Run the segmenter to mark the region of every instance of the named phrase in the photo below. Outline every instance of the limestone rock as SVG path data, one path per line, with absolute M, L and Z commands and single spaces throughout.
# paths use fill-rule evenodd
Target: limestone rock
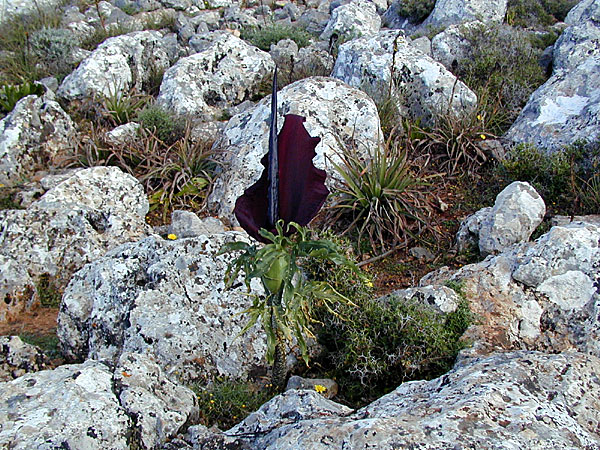
M 179 114 L 187 115 L 214 114 L 221 108 L 243 102 L 256 91 L 261 82 L 271 77 L 275 66 L 269 54 L 254 47 L 225 31 L 218 31 L 205 35 L 205 39 L 210 42 L 206 49 L 188 57 L 180 59 L 176 64 L 165 72 L 158 99 L 158 103 Z
M 371 35 L 378 32 L 381 26 L 381 19 L 376 10 L 375 4 L 367 0 L 354 0 L 349 3 L 338 7 L 334 9 L 328 22 L 320 37 L 321 40 L 328 40 L 334 35 L 338 38 L 345 38 L 345 39 L 367 35 Z
M 349 84 L 367 91 L 376 101 L 384 101 L 390 85 L 392 98 L 396 98 L 399 110 L 407 112 L 414 119 L 422 118 L 422 125 L 434 125 L 439 115 L 448 113 L 460 117 L 474 109 L 477 99 L 473 92 L 440 64 L 412 46 L 408 40 L 402 36 L 402 32 L 387 30 L 374 35 L 352 40 L 341 45 L 332 76 Z
M 65 99 L 70 100 L 96 96 L 101 98 L 119 95 L 126 95 L 133 87 L 141 92 L 143 84 L 149 80 L 155 70 L 167 69 L 170 63 L 167 45 L 158 31 L 138 31 L 110 38 L 101 43 L 78 67 L 75 71 L 65 78 L 59 88 L 57 95 Z
M 137 138 L 140 127 L 139 123 L 131 122 L 119 126 L 111 130 L 106 133 L 106 142 L 111 145 L 116 147 L 121 146 L 128 144 L 132 142 Z
M 186 381 L 217 375 L 243 378 L 254 366 L 262 366 L 266 349 L 266 340 L 258 325 L 236 339 L 248 319 L 237 314 L 252 305 L 252 298 L 248 296 L 240 278 L 233 289 L 226 291 L 223 278 L 228 263 L 233 255 L 215 255 L 224 243 L 242 238 L 242 233 L 227 232 L 221 234 L 169 241 L 154 235 L 135 243 L 126 244 L 109 252 L 102 258 L 86 266 L 74 275 L 64 294 L 58 321 L 58 334 L 65 356 L 79 361 L 88 358 L 106 360 L 115 365 L 124 352 L 152 355 L 163 370 Z M 261 294 L 261 283 L 253 283 L 253 293 Z
M 343 145 L 353 145 L 352 138 L 360 146 L 374 146 L 381 142 L 381 134 L 379 120 L 375 104 L 366 94 L 335 79 L 318 77 L 313 77 L 290 84 L 278 92 L 278 127 L 283 126 L 284 114 L 295 114 L 306 117 L 305 127 L 311 136 L 322 138 L 316 149 L 316 157 L 312 160 L 316 167 L 325 170 L 328 176 L 326 183 L 331 186 L 337 175 L 332 163 L 342 163 L 336 153 L 343 151 Z M 233 213 L 233 208 L 238 197 L 259 178 L 264 167 L 260 163 L 261 158 L 267 153 L 268 146 L 270 107 L 270 98 L 265 98 L 252 109 L 230 119 L 223 133 L 223 137 L 216 142 L 213 148 L 221 150 L 226 157 L 224 164 L 226 169 L 216 181 L 208 204 L 220 217 L 236 223 Z
M 5 24 L 13 20 L 19 20 L 18 17 L 34 14 L 38 14 L 42 11 L 49 11 L 58 8 L 62 4 L 61 0 L 12 0 L 9 2 L 4 2 L 0 3 L 0 24 Z
M 0 382 L 7 381 L 17 378 L 27 373 L 40 371 L 48 366 L 50 360 L 38 348 L 22 341 L 20 337 L 16 336 L 0 336 Z
M 187 423 L 197 420 L 198 412 L 197 399 L 193 391 L 185 387 L 177 385 L 167 378 L 159 366 L 149 357 L 132 353 L 123 353 L 115 373 L 115 382 L 117 387 L 120 403 L 130 417 L 134 418 L 134 425 L 137 429 L 143 447 L 148 449 L 161 448 L 166 441 L 176 435 L 180 428 Z
M 289 379 L 285 389 L 286 391 L 293 390 L 314 390 L 324 396 L 325 398 L 330 399 L 336 396 L 339 388 L 337 383 L 333 380 L 329 379 L 324 379 L 304 378 L 293 374 Z
M 487 358 L 468 360 L 447 374 L 433 380 L 402 383 L 396 390 L 352 414 L 335 409 L 336 404 L 331 402 L 321 415 L 306 415 L 291 406 L 282 411 L 273 408 L 287 397 L 299 407 L 305 402 L 309 391 L 291 391 L 273 399 L 239 425 L 220 435 L 205 435 L 193 448 L 239 448 L 273 450 L 345 448 L 417 448 L 430 449 L 453 448 L 596 448 L 600 440 L 598 425 L 600 421 L 600 386 L 596 372 L 600 361 L 597 357 L 574 353 L 552 355 L 521 351 L 492 355 Z
M 49 191 L 25 210 L 0 210 L 0 265 L 6 269 L 0 277 L 0 294 L 4 300 L 0 305 L 0 322 L 39 301 L 34 284 L 44 275 L 59 290 L 67 284 L 72 274 L 85 264 L 101 256 L 110 248 L 144 235 L 149 231 L 144 219 L 148 209 L 148 202 L 142 187 L 136 179 L 115 167 L 98 167 L 79 171 Z
M 490 214 L 492 207 L 485 207 L 465 218 L 461 223 L 455 239 L 457 250 L 460 252 L 471 250 L 475 246 L 478 250 L 479 237 L 479 233 L 484 223 L 489 220 Z
M 113 392 L 112 372 L 102 363 L 90 360 L 80 365 L 67 365 L 33 374 L 26 375 L 10 382 L 0 383 L 0 446 L 13 449 L 52 448 L 92 449 L 103 450 L 107 449 L 124 450 L 129 449 L 128 440 L 130 420 Z
M 433 59 L 445 66 L 449 70 L 454 70 L 457 66 L 459 61 L 467 56 L 469 52 L 470 44 L 464 37 L 465 33 L 474 28 L 479 27 L 484 27 L 485 25 L 478 21 L 472 21 L 459 24 L 451 25 L 441 32 L 435 35 L 431 41 L 431 50 Z
M 482 255 L 498 252 L 515 243 L 528 240 L 532 233 L 543 220 L 545 213 L 545 205 L 543 200 L 530 184 L 523 182 L 513 182 L 498 195 L 494 204 L 487 217 L 483 222 L 479 231 L 479 248 Z
M 463 292 L 478 321 L 466 332 L 466 337 L 477 344 L 474 348 L 462 351 L 467 354 L 487 354 L 495 350 L 512 350 L 521 348 L 555 352 L 575 350 L 600 356 L 600 324 L 597 320 L 600 309 L 600 296 L 596 290 L 600 280 L 600 227 L 580 222 L 562 226 L 556 226 L 533 243 L 517 243 L 495 256 L 490 256 L 480 263 L 467 265 L 452 273 L 446 272 L 437 277 L 430 274 L 422 283 L 443 284 L 448 279 L 462 284 Z
M 194 213 L 189 211 L 175 210 L 172 214 L 172 220 L 168 232 L 174 234 L 179 238 L 184 238 L 221 233 L 225 231 L 223 224 L 217 218 L 209 217 L 201 219 Z
M 73 122 L 56 101 L 49 99 L 45 96 L 39 97 L 32 95 L 19 100 L 12 112 L 0 121 L 0 184 L 7 186 L 12 186 L 19 183 L 25 178 L 29 177 L 37 170 L 59 160 L 74 146 L 75 126 Z
M 589 4 L 586 8 L 579 9 L 570 17 L 573 24 L 564 31 L 555 44 L 553 51 L 553 76 L 534 92 L 519 116 L 506 134 L 506 138 L 518 143 L 529 142 L 551 151 L 556 151 L 565 145 L 571 144 L 578 140 L 586 140 L 593 141 L 600 136 L 600 91 L 596 88 L 600 83 L 600 2 L 596 1 Z
M 485 24 L 496 23 L 501 23 L 506 15 L 507 5 L 507 0 L 488 0 L 484 1 L 474 0 L 437 0 L 434 9 L 421 25 L 420 29 L 425 30 L 428 28 L 440 28 L 475 20 L 478 20 Z

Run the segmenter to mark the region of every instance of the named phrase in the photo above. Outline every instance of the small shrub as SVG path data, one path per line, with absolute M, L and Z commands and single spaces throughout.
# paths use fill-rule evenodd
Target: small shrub
M 570 9 L 577 4 L 577 0 L 509 0 L 507 6 L 506 21 L 508 25 L 517 27 L 526 28 L 543 29 L 557 22 L 563 21 Z
M 170 112 L 157 105 L 148 105 L 138 113 L 137 118 L 141 126 L 150 131 L 159 139 L 168 144 L 173 143 L 182 137 L 185 125 L 182 120 Z
M 71 72 L 74 66 L 72 62 L 72 54 L 76 47 L 72 31 L 66 29 L 54 28 L 44 28 L 31 34 L 30 43 L 31 52 L 37 57 L 45 73 L 56 77 L 60 81 Z
M 26 82 L 19 85 L 11 85 L 5 84 L 0 89 L 0 111 L 7 113 L 12 111 L 19 100 L 30 95 L 44 95 L 44 88 L 40 83 Z
M 399 3 L 399 7 L 398 12 L 400 16 L 408 18 L 411 23 L 418 24 L 424 21 L 432 12 L 435 6 L 435 0 L 406 0 Z
M 318 335 L 319 341 L 327 351 L 324 364 L 331 368 L 345 400 L 356 406 L 362 405 L 398 386 L 400 383 L 414 379 L 432 379 L 451 369 L 458 352 L 467 345 L 459 339 L 471 323 L 471 315 L 467 302 L 463 301 L 455 312 L 444 314 L 417 300 L 405 300 L 392 295 L 381 299 L 365 298 L 352 299 L 358 306 L 336 305 L 336 314 L 324 313 L 320 319 L 323 324 Z
M 309 33 L 299 28 L 289 26 L 285 26 L 277 24 L 273 24 L 260 28 L 247 28 L 242 31 L 241 38 L 264 51 L 269 51 L 271 44 L 275 44 L 283 39 L 291 39 L 297 44 L 299 48 L 305 47 L 309 45 L 310 41 L 313 36 Z
M 576 214 L 598 213 L 598 169 L 600 165 L 600 143 L 585 144 L 580 142 L 560 150 L 549 153 L 532 145 L 519 145 L 512 149 L 496 169 L 498 176 L 504 179 L 506 184 L 515 181 L 526 181 L 532 184 L 545 201 L 548 209 L 553 213 Z
M 407 153 L 390 139 L 385 145 L 368 148 L 368 157 L 362 158 L 355 146 L 347 149 L 345 154 L 340 155 L 343 164 L 334 166 L 344 180 L 344 186 L 338 189 L 336 202 L 334 208 L 341 210 L 335 220 L 344 213 L 348 213 L 351 220 L 344 233 L 356 228 L 360 242 L 364 234 L 368 235 L 372 250 L 385 249 L 398 243 L 416 232 L 425 223 L 424 218 L 430 207 L 423 190 L 425 184 L 421 178 L 414 173 L 408 159 Z
M 126 24 L 116 23 L 118 24 L 113 24 L 109 27 L 99 27 L 95 28 L 93 33 L 86 38 L 81 44 L 81 48 L 92 51 L 96 49 L 102 42 L 109 38 L 118 36 L 126 34 L 136 30 Z
M 503 25 L 497 25 L 490 27 L 486 26 L 474 27 L 467 29 L 464 34 L 464 38 L 469 42 L 469 50 L 463 59 L 459 60 L 454 73 L 474 91 L 479 94 L 484 90 L 487 97 L 491 99 L 490 105 L 499 104 L 507 115 L 504 126 L 508 127 L 514 120 L 528 100 L 532 92 L 546 80 L 544 72 L 538 61 L 541 54 L 541 50 L 533 48 L 526 34 Z M 501 132 L 506 130 L 497 130 Z
M 228 379 L 218 379 L 205 386 L 193 385 L 189 387 L 197 394 L 199 406 L 201 424 L 208 427 L 216 426 L 223 430 L 229 429 L 244 419 L 274 396 L 269 386 L 262 386 L 248 381 Z

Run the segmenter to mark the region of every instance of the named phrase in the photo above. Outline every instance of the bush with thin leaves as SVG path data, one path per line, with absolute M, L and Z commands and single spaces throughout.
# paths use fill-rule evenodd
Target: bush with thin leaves
M 354 229 L 358 230 L 359 243 L 366 234 L 373 250 L 384 250 L 391 246 L 398 245 L 401 241 L 417 234 L 426 223 L 425 218 L 430 210 L 430 206 L 424 192 L 425 180 L 416 174 L 408 161 L 407 152 L 402 149 L 390 138 L 385 145 L 369 148 L 366 157 L 361 156 L 356 146 L 347 149 L 345 153 L 340 154 L 341 164 L 333 164 L 345 183 L 337 190 L 337 200 L 333 207 L 340 212 L 334 216 L 336 221 L 343 215 L 349 216 L 350 222 L 343 232 L 344 234 Z
M 133 120 L 138 114 L 141 109 L 150 101 L 148 96 L 133 92 L 126 93 L 116 89 L 101 100 L 101 105 L 103 109 L 104 116 L 108 118 L 113 125 L 117 126 L 125 124 Z
M 459 351 L 467 345 L 460 338 L 473 320 L 467 301 L 462 301 L 454 312 L 441 313 L 417 298 L 406 299 L 393 295 L 378 299 L 368 296 L 352 299 L 357 306 L 335 305 L 335 315 L 323 310 L 318 319 L 323 323 L 318 332 L 318 342 L 324 346 L 326 351 L 323 363 L 340 385 L 340 392 L 346 400 L 355 406 L 361 406 L 393 389 L 403 382 L 416 379 L 432 379 L 448 371 L 452 366 Z
M 20 99 L 30 95 L 43 95 L 44 91 L 44 87 L 38 83 L 26 82 L 19 85 L 13 85 L 5 84 L 0 87 L 0 112 L 8 113 L 12 111 L 17 103 Z

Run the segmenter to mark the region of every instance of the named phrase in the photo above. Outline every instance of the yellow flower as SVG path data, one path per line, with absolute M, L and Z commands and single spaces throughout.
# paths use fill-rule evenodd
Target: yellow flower
M 482 119 L 481 115 L 477 115 L 477 120 L 481 121 Z
M 212 404 L 216 403 L 215 402 L 215 401 L 211 399 L 210 402 Z
M 480 134 L 481 139 L 484 140 L 486 139 L 486 136 L 484 134 Z
M 317 385 L 314 386 L 315 390 L 319 393 L 323 393 L 327 391 L 327 388 L 325 386 L 317 384 Z
M 172 240 L 176 240 L 177 238 L 177 236 L 175 234 L 171 233 L 172 234 L 168 234 L 167 239 Z
M 364 283 L 366 286 L 370 288 L 373 287 L 373 282 L 370 280 L 366 280 Z

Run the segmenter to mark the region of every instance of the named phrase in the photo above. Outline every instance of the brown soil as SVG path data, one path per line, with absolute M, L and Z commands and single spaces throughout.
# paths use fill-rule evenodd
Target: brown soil
M 19 335 L 26 334 L 38 336 L 56 335 L 58 308 L 51 308 L 39 307 L 39 308 L 21 313 L 8 323 L 0 323 L 0 335 Z

